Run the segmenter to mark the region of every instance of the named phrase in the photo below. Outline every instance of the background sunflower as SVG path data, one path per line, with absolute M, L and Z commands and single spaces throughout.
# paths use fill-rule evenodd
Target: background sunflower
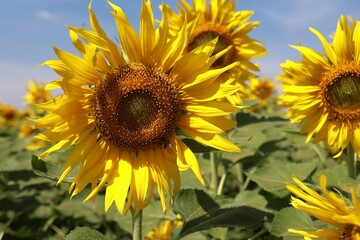
M 246 87 L 245 82 L 249 77 L 254 77 L 254 72 L 260 71 L 258 65 L 249 60 L 260 57 L 266 54 L 266 50 L 261 42 L 249 37 L 249 33 L 259 25 L 260 21 L 248 22 L 253 14 L 253 11 L 244 10 L 238 11 L 235 10 L 235 0 L 214 0 L 208 5 L 206 0 L 193 0 L 191 5 L 185 0 L 179 0 L 178 13 L 171 11 L 170 18 L 170 28 L 174 31 L 178 31 L 184 23 L 185 19 L 192 20 L 197 19 L 196 25 L 186 49 L 186 51 L 190 51 L 200 45 L 215 38 L 218 38 L 214 53 L 216 53 L 230 47 L 227 53 L 212 64 L 212 68 L 219 68 L 235 62 L 239 62 L 238 67 L 232 69 L 221 76 L 217 81 L 225 82 L 231 77 L 236 78 L 231 84 L 241 87 L 244 92 Z M 240 91 L 231 96 L 227 97 L 228 101 L 234 104 L 241 104 L 245 95 Z

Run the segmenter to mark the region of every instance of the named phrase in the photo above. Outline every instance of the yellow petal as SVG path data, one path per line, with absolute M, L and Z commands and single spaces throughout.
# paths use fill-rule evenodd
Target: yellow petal
M 180 129 L 183 126 L 187 128 L 196 129 L 197 131 L 214 133 L 225 134 L 225 131 L 233 128 L 236 124 L 233 120 L 227 119 L 223 117 L 203 117 L 205 116 L 200 117 L 195 115 L 182 115 L 180 122 L 179 120 L 179 125 Z
M 92 148 L 90 148 L 88 152 L 84 152 L 83 155 L 84 160 L 83 164 L 79 170 L 77 175 L 74 181 L 75 187 L 72 193 L 72 197 L 80 192 L 90 183 L 94 181 L 99 179 L 104 170 L 105 165 L 108 157 L 109 157 L 109 146 L 103 142 L 95 143 Z M 98 160 L 101 159 L 101 161 Z
M 315 29 L 310 27 L 310 31 L 312 32 L 318 37 L 322 44 L 325 52 L 326 54 L 329 58 L 331 62 L 335 65 L 337 65 L 337 57 L 332 47 L 331 46 L 321 33 Z
M 175 161 L 170 160 L 166 161 L 164 161 L 164 167 L 173 181 L 174 186 L 173 187 L 174 191 L 170 191 L 169 193 L 171 194 L 180 190 L 181 183 L 179 171 L 177 164 L 177 160 L 176 162 L 177 157 L 176 152 L 175 154 L 174 150 L 171 150 L 171 153 L 167 155 L 173 155 L 171 156 Z M 166 156 L 166 160 L 167 159 L 170 157 Z M 166 154 L 167 152 L 167 151 L 163 153 Z M 170 149 L 169 147 L 168 149 Z
M 320 91 L 320 87 L 318 86 L 285 86 L 283 89 L 284 92 L 293 93 L 311 93 Z
M 360 62 L 360 22 L 358 21 L 357 20 L 353 34 L 354 50 L 354 57 L 355 63 L 359 64 Z
M 123 151 L 119 157 L 118 173 L 117 177 L 114 180 L 114 191 L 118 192 L 117 193 L 116 196 L 115 201 L 117 208 L 122 215 L 125 202 L 131 182 L 132 176 L 132 160 L 129 155 L 128 151 Z
M 229 152 L 240 152 L 240 149 L 234 144 L 228 140 L 215 133 L 211 133 L 201 132 L 195 129 L 192 129 L 187 126 L 180 126 L 180 129 L 187 135 L 199 142 L 208 146 L 221 150 Z
M 73 73 L 71 68 L 68 67 L 65 63 L 60 60 L 48 60 L 46 61 L 39 66 L 43 66 L 46 65 L 49 67 L 53 70 L 59 75 L 63 77 L 70 78 L 74 77 L 74 73 Z
M 184 102 L 197 103 L 202 103 L 210 101 L 215 100 L 221 99 L 227 97 L 240 91 L 243 87 L 237 84 L 236 85 L 232 84 L 234 79 L 235 78 L 229 78 L 225 83 L 221 83 L 218 81 L 213 82 L 212 84 L 206 87 L 206 91 L 201 91 L 202 87 L 197 87 L 186 89 L 183 99 Z
M 69 27 L 69 31 L 71 40 L 72 40 L 73 44 L 77 49 L 84 57 L 84 58 L 87 62 L 92 63 L 92 66 L 96 69 L 101 71 L 102 72 L 108 72 L 110 71 L 110 67 L 108 63 L 106 61 L 103 56 L 99 51 L 98 46 L 90 45 L 86 45 L 79 40 L 78 35 L 78 34 Z M 79 31 L 85 30 L 80 28 L 79 27 Z M 72 28 L 75 29 L 77 28 Z
M 326 69 L 330 67 L 329 63 L 325 60 L 323 56 L 322 56 L 318 53 L 312 49 L 307 47 L 299 46 L 294 46 L 292 45 L 290 46 L 302 53 L 304 57 L 305 57 L 311 61 L 313 63 L 317 65 L 319 65 Z
M 143 151 L 139 151 L 138 156 L 135 156 L 135 154 L 132 154 L 133 162 L 133 179 L 134 195 L 135 209 L 136 213 L 141 209 L 144 207 L 144 203 L 146 198 L 149 180 L 149 170 L 147 162 L 147 160 Z
M 101 27 L 95 15 L 91 9 L 91 1 L 88 7 L 88 8 L 90 16 L 90 21 L 91 27 L 94 31 L 98 33 L 98 34 L 101 38 L 106 40 L 107 44 L 108 45 L 103 45 L 99 46 L 99 48 L 104 50 L 104 54 L 105 56 L 110 62 L 113 66 L 122 66 L 126 63 L 123 57 L 120 53 L 119 49 L 115 43 L 108 38 L 106 34 Z
M 108 210 L 115 201 L 117 193 L 117 191 L 114 186 L 116 185 L 115 182 L 115 180 L 118 176 L 118 159 L 114 158 L 110 156 L 109 158 L 111 159 L 115 159 L 113 162 L 113 167 L 112 165 L 113 171 L 112 169 L 111 173 L 108 178 L 108 181 L 106 189 L 105 198 L 105 212 L 109 211 Z M 120 212 L 119 208 L 118 211 Z
M 161 68 L 165 71 L 167 71 L 173 67 L 175 63 L 182 55 L 184 50 L 187 45 L 188 41 L 187 23 L 185 22 L 181 29 L 175 36 L 169 37 L 167 44 L 163 45 L 161 50 L 159 49 L 162 55 L 161 59 L 157 59 L 159 60 L 158 65 L 159 66 L 156 66 Z
M 176 63 L 170 73 L 169 77 L 173 78 L 180 84 L 189 84 L 201 73 L 208 70 L 212 63 L 209 59 L 215 47 L 216 42 L 217 41 L 213 40 L 196 48 L 192 51 L 186 54 L 181 58 Z M 195 61 L 198 64 L 194 64 Z
M 220 116 L 226 116 L 240 109 L 242 107 L 236 107 L 229 103 L 220 101 L 212 101 L 210 102 L 205 102 L 198 105 L 194 104 L 190 104 L 185 106 L 185 110 L 191 113 L 195 113 L 196 115 L 203 116 L 211 117 Z
M 161 67 L 163 62 L 164 62 L 164 45 L 165 47 L 168 39 L 169 26 L 168 25 L 168 12 L 170 11 L 168 7 L 163 3 L 160 5 L 160 9 L 162 13 L 162 19 L 157 29 L 156 30 L 156 41 L 153 52 L 153 58 L 155 62 L 155 63 L 159 64 L 159 67 Z
M 195 156 L 189 147 L 187 146 L 180 140 L 176 138 L 175 137 L 175 142 L 178 156 L 181 158 L 181 161 L 187 163 L 190 167 L 202 185 L 205 185 L 204 180 L 200 172 L 200 170 L 198 162 Z
M 88 64 L 85 60 L 73 54 L 66 52 L 63 51 L 54 47 L 54 50 L 59 59 L 63 62 L 70 68 L 72 69 L 74 73 L 78 76 L 77 80 L 81 81 L 84 84 L 92 85 L 97 83 L 100 77 L 99 73 L 96 72 L 92 66 Z
M 84 152 L 88 152 L 92 147 L 93 149 L 95 141 L 94 143 L 94 137 L 89 136 L 89 137 L 80 142 L 79 143 L 73 150 L 70 155 L 67 159 L 66 162 L 65 169 L 59 178 L 59 179 L 57 183 L 59 184 L 79 163 L 79 162 L 83 160 L 83 154 Z
M 354 128 L 353 133 L 352 141 L 352 145 L 355 151 L 359 156 L 360 154 L 360 127 L 358 122 L 353 128 Z
M 143 63 L 148 64 L 151 62 L 150 59 L 152 56 L 152 52 L 154 48 L 155 44 L 154 18 L 151 3 L 150 1 L 146 2 L 143 1 L 142 4 L 140 18 L 140 40 L 142 52 L 142 57 L 143 55 L 142 61 Z
M 288 229 L 289 232 L 301 235 L 311 238 L 331 239 L 340 239 L 341 237 L 341 232 L 337 230 L 333 229 L 320 229 L 322 230 L 308 232 L 294 229 Z
M 108 181 L 109 177 L 109 176 L 113 175 L 114 171 L 116 170 L 116 166 L 114 167 L 114 163 L 117 159 L 116 158 L 114 159 L 110 157 L 110 153 L 109 156 L 106 160 L 105 166 L 103 170 L 102 168 L 102 173 L 103 175 L 100 182 L 91 192 L 84 201 L 84 202 L 94 197 L 105 184 Z M 105 209 L 108 209 L 110 206 L 112 202 L 111 203 L 107 202 L 106 204 L 105 202 Z
M 115 19 L 121 45 L 128 58 L 130 62 L 141 62 L 141 50 L 140 52 L 141 47 L 140 40 L 138 34 L 130 24 L 125 14 L 121 8 L 114 4 L 109 1 L 108 0 L 109 5 L 113 8 L 114 11 L 112 13 Z
M 63 148 L 67 146 L 69 146 L 69 140 L 67 139 L 60 141 L 48 149 L 44 152 L 39 155 L 39 159 L 43 159 L 51 153 L 58 150 Z
M 203 88 L 208 86 L 211 85 L 212 81 L 213 81 L 219 76 L 223 73 L 233 68 L 239 64 L 236 62 L 233 63 L 228 65 L 222 68 L 208 70 L 207 72 L 200 74 L 191 82 L 183 86 L 183 89 L 199 88 L 203 89 Z
M 352 60 L 353 48 L 353 44 L 350 33 L 346 18 L 344 15 L 341 15 L 337 25 L 333 43 L 334 47 L 334 50 L 337 56 L 342 60 Z

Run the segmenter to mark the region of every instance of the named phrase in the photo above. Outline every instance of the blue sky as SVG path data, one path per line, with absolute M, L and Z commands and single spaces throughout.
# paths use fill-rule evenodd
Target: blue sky
M 27 82 L 32 79 L 39 82 L 49 82 L 59 77 L 45 66 L 40 68 L 37 66 L 46 60 L 56 58 L 52 48 L 53 45 L 65 50 L 75 53 L 65 25 L 89 27 L 89 20 L 87 8 L 89 0 L 0 0 L 0 101 L 20 107 L 24 106 L 23 96 L 25 95 Z M 350 15 L 355 19 L 359 19 L 360 11 L 360 0 L 236 0 L 237 10 L 255 10 L 251 21 L 261 21 L 260 26 L 250 33 L 251 37 L 263 42 L 269 53 L 265 56 L 253 61 L 259 63 L 261 70 L 260 74 L 273 78 L 280 72 L 279 64 L 288 59 L 295 60 L 299 58 L 299 54 L 287 45 L 292 44 L 299 44 L 311 47 L 321 51 L 321 46 L 316 37 L 307 28 L 311 26 L 317 29 L 326 36 L 335 31 L 338 18 L 341 14 Z M 93 9 L 106 32 L 113 39 L 117 38 L 116 27 L 105 0 L 93 0 Z M 138 29 L 141 0 L 112 0 L 118 5 L 123 8 L 132 24 Z M 152 0 L 156 18 L 160 18 L 158 7 L 162 0 Z M 177 3 L 175 0 L 166 0 L 165 2 L 174 9 Z

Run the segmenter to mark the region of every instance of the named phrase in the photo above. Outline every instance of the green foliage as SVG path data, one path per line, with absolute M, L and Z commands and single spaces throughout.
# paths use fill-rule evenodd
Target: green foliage
M 315 170 L 316 166 L 316 162 L 294 163 L 279 163 L 266 163 L 247 175 L 250 179 L 259 185 L 263 190 L 270 192 L 276 196 L 281 198 L 287 196 L 288 192 L 285 186 L 285 183 L 292 182 L 291 176 L 297 176 L 301 180 L 305 179 Z
M 18 136 L 18 132 L 13 129 L 1 129 L 0 134 L 1 161 L 0 174 L 0 235 L 5 239 L 38 239 L 47 240 L 64 239 L 69 232 L 79 226 L 87 226 L 98 229 L 99 231 L 104 232 L 109 239 L 114 239 L 119 236 L 123 239 L 131 239 L 130 229 L 123 230 L 117 223 L 119 217 L 115 209 L 111 209 L 110 214 L 105 214 L 103 208 L 104 200 L 102 196 L 99 196 L 96 204 L 90 202 L 83 204 L 85 192 L 74 198 L 70 201 L 68 190 L 69 185 L 65 182 L 56 187 L 56 182 L 50 179 L 58 179 L 55 173 L 60 173 L 63 169 L 62 161 L 56 158 L 53 159 L 56 164 L 39 160 L 24 148 L 30 142 L 31 138 L 21 139 Z M 35 171 L 39 176 L 34 173 L 31 164 L 35 166 Z M 67 153 L 58 153 L 62 157 Z M 110 216 L 116 216 L 116 218 Z
M 179 237 L 183 237 L 191 233 L 212 228 L 221 227 L 226 228 L 230 227 L 247 228 L 255 229 L 260 226 L 265 214 L 261 211 L 247 206 L 237 206 L 237 204 L 229 204 L 233 202 L 228 199 L 218 198 L 213 199 L 207 194 L 204 191 L 191 189 L 185 189 L 177 193 L 174 197 L 175 202 L 173 207 L 175 212 L 179 213 L 182 217 L 184 223 L 180 233 Z
M 19 132 L 14 129 L 0 129 L 0 159 L 1 163 L 0 172 L 7 172 L 23 170 L 31 170 L 31 166 L 29 163 L 29 157 L 31 157 L 31 153 L 25 150 L 25 146 L 30 142 L 30 138 L 20 140 L 18 136 Z
M 322 144 L 305 143 L 305 136 L 299 133 L 298 125 L 292 125 L 278 114 L 242 112 L 232 116 L 237 122 L 237 127 L 229 132 L 228 138 L 241 148 L 242 153 L 225 153 L 203 145 L 184 136 L 180 137 L 196 154 L 206 186 L 201 185 L 191 170 L 181 172 L 182 189 L 173 197 L 173 206 L 164 213 L 156 193 L 152 202 L 143 210 L 143 230 L 144 236 L 162 221 L 176 219 L 176 212 L 181 215 L 183 222 L 182 226 L 175 230 L 170 239 L 196 239 L 200 240 L 219 239 L 283 239 L 289 240 L 301 238 L 288 232 L 288 228 L 307 230 L 315 230 L 321 224 L 307 215 L 289 206 L 290 195 L 284 184 L 294 181 L 291 176 L 296 176 L 307 183 L 316 190 L 320 173 L 328 176 L 328 185 L 346 193 L 353 187 L 359 192 L 359 182 L 347 178 L 346 166 L 341 158 L 334 160 Z M 97 195 L 96 202 L 82 202 L 90 192 L 89 187 L 71 199 L 67 189 L 77 174 L 76 168 L 58 186 L 56 183 L 65 167 L 65 161 L 71 149 L 55 153 L 43 160 L 36 158 L 41 151 L 32 153 L 24 149 L 32 138 L 19 139 L 16 129 L 0 129 L 0 234 L 6 239 L 42 239 L 46 240 L 65 239 L 131 239 L 132 223 L 131 213 L 121 216 L 113 205 L 108 212 L 104 213 L 104 189 Z M 209 159 L 215 158 L 217 188 L 215 192 L 211 191 L 209 186 L 213 180 Z
M 79 227 L 69 233 L 65 238 L 65 240 L 107 240 L 109 239 L 99 232 L 91 228 L 87 227 Z
M 35 174 L 41 177 L 45 177 L 55 181 L 59 181 L 58 180 L 63 171 L 65 167 L 65 166 L 64 162 L 56 164 L 50 161 L 44 161 L 40 160 L 37 156 L 33 155 L 31 161 L 31 163 L 33 170 Z M 77 169 L 75 169 L 75 170 L 68 174 L 69 175 L 65 178 L 64 178 L 63 182 L 72 182 L 75 178 L 77 173 Z
M 271 230 L 271 234 L 277 237 L 283 237 L 288 240 L 295 239 L 303 239 L 303 237 L 293 234 L 288 232 L 288 229 L 300 229 L 306 231 L 312 231 L 316 230 L 315 226 L 310 216 L 305 213 L 298 210 L 294 208 L 284 208 L 277 214 L 272 224 Z

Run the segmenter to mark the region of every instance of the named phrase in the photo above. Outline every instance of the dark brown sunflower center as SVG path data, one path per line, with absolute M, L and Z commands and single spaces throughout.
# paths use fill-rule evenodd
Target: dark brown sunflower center
M 352 120 L 360 118 L 360 66 L 352 62 L 349 64 L 340 64 L 332 69 L 328 73 L 324 75 L 323 79 L 320 85 L 322 92 L 322 99 L 332 119 Z
M 328 87 L 328 95 L 330 103 L 338 108 L 351 110 L 360 108 L 360 76 L 346 75 L 337 80 L 332 84 Z
M 15 110 L 10 109 L 12 110 L 7 110 L 3 112 L 3 116 L 5 120 L 9 121 L 15 119 L 16 115 L 16 114 Z
M 112 73 L 106 75 L 105 79 L 95 88 L 93 112 L 96 128 L 102 136 L 113 144 L 122 149 L 133 150 L 135 151 L 148 149 L 154 147 L 168 145 L 170 137 L 174 132 L 181 111 L 180 106 L 181 102 L 178 90 L 169 78 L 164 74 L 152 68 L 139 63 L 136 63 L 115 69 Z
M 263 86 L 261 86 L 256 89 L 255 90 L 255 94 L 261 99 L 265 99 L 269 98 L 272 94 L 272 90 L 273 91 L 271 86 L 261 85 Z
M 353 240 L 357 239 L 357 237 L 355 237 L 360 235 L 360 228 L 354 225 L 349 224 L 345 226 L 342 233 L 341 234 L 341 240 Z
M 208 29 L 211 27 L 207 26 L 202 30 L 196 32 L 190 41 L 188 45 L 188 52 L 196 48 L 201 45 L 206 43 L 218 37 L 218 40 L 215 46 L 214 51 L 212 55 L 214 55 L 220 52 L 228 47 L 233 45 L 231 38 L 228 33 L 215 29 Z M 230 50 L 212 64 L 212 68 L 220 68 L 228 65 L 236 61 L 235 59 L 236 55 L 236 51 L 234 45 Z
M 157 106 L 158 104 L 155 96 L 151 92 L 140 90 L 134 90 L 123 96 L 117 107 L 116 112 L 116 116 L 118 124 L 126 127 L 130 131 L 134 132 L 139 130 L 143 128 L 149 127 L 156 118 L 158 111 L 159 110 Z

